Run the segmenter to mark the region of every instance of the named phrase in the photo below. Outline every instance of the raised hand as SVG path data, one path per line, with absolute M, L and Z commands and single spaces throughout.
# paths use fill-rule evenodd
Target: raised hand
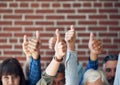
M 29 45 L 27 38 L 27 36 L 25 34 L 24 36 L 22 45 L 23 51 L 25 54 L 27 58 L 28 61 L 31 55 L 31 53 L 28 47 L 28 43 Z
M 39 31 L 36 31 L 36 37 L 35 37 L 30 40 L 29 39 L 29 43 L 28 47 L 32 57 L 34 58 L 32 59 L 38 59 L 39 57 L 39 53 L 41 52 L 39 52 L 41 41 L 40 43 L 40 38 Z
M 74 51 L 75 49 L 75 43 L 76 39 L 75 30 L 72 24 L 70 30 L 68 30 L 65 34 L 65 39 L 67 46 L 68 50 L 70 50 Z
M 56 38 L 57 38 L 54 49 L 55 49 L 55 55 L 58 59 L 62 59 L 66 54 L 66 46 L 65 42 L 62 41 L 64 40 L 62 40 L 58 29 L 56 29 Z
M 57 39 L 54 35 L 54 37 L 51 37 L 49 40 L 49 48 L 53 50 L 54 50 L 54 47 Z
M 102 43 L 103 42 L 97 39 L 96 40 L 93 33 L 90 33 L 90 36 L 88 45 L 90 52 L 90 57 L 92 60 L 96 60 L 99 54 L 101 54 L 101 53 L 103 49 L 101 48 L 103 48 Z

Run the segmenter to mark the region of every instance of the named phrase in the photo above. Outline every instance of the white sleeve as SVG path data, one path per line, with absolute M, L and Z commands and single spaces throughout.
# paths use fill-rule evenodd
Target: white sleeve
M 115 78 L 114 83 L 114 85 L 120 85 L 120 54 L 119 52 L 118 64 L 117 65 Z
M 77 56 L 76 52 L 72 51 L 67 51 L 67 54 L 65 64 L 65 79 L 66 77 L 65 81 L 66 79 L 66 84 L 64 85 L 78 85 L 78 75 L 77 62 Z

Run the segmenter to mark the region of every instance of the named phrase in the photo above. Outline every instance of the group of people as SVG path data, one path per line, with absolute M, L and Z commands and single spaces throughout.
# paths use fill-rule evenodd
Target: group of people
M 41 65 L 40 46 L 42 42 L 40 40 L 40 36 L 39 31 L 36 31 L 36 37 L 34 37 L 29 40 L 27 39 L 27 35 L 24 35 L 22 47 L 23 47 L 23 52 L 25 53 L 26 57 L 26 61 L 24 66 L 24 70 L 22 70 L 22 68 L 20 64 L 17 59 L 13 58 L 9 58 L 4 60 L 0 65 L 0 85 L 120 85 L 120 77 L 119 79 L 120 72 L 120 68 L 119 70 L 120 64 L 120 57 L 119 59 L 118 55 L 109 55 L 104 58 L 103 63 L 103 67 L 101 71 L 98 67 L 98 55 L 101 54 L 101 53 L 103 49 L 102 43 L 100 40 L 96 39 L 93 33 L 90 33 L 90 37 L 89 39 L 88 46 L 90 51 L 90 55 L 88 58 L 88 62 L 85 70 L 81 63 L 83 61 L 78 62 L 77 57 L 77 53 L 75 48 L 76 36 L 75 28 L 72 25 L 69 30 L 65 33 L 65 37 L 63 40 L 60 34 L 58 29 L 56 29 L 55 33 L 56 35 L 49 39 L 49 47 L 55 51 L 53 58 L 50 63 L 47 67 L 43 73 L 41 70 Z M 57 73 L 63 73 L 63 75 L 59 74 Z M 57 78 L 55 77 L 60 77 L 59 76 L 63 78 Z M 64 60 L 64 64 L 60 64 L 63 63 L 63 59 Z

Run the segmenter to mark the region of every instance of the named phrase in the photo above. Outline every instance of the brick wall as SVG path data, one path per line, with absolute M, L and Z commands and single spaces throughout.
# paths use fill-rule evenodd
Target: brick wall
M 40 51 L 41 51 L 42 61 L 42 67 L 43 69 L 47 66 L 51 59 L 54 53 L 54 52 L 48 49 L 48 39 L 55 34 L 54 33 L 54 32 L 56 28 L 60 29 L 60 31 L 64 37 L 65 30 L 69 30 L 68 29 L 70 25 L 74 25 L 76 29 L 77 37 L 76 49 L 78 53 L 79 60 L 83 61 L 84 65 L 86 64 L 86 61 L 89 55 L 88 45 L 89 35 L 90 32 L 94 32 L 96 36 L 96 38 L 98 38 L 102 40 L 104 44 L 104 51 L 102 55 L 99 58 L 100 62 L 102 60 L 103 56 L 114 53 L 116 54 L 120 52 L 120 4 L 120 0 L 0 0 L 0 61 L 1 61 L 6 58 L 11 57 L 16 57 L 23 64 L 25 60 L 25 56 L 23 52 L 22 51 L 22 46 L 21 46 L 23 38 L 23 35 L 26 34 L 30 37 L 29 38 L 33 36 L 33 34 L 37 29 L 38 31 L 39 29 L 42 42 L 42 45 Z

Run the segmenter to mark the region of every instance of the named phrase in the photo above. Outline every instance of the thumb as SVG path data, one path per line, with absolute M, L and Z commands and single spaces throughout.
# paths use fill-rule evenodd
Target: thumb
M 61 37 L 58 29 L 56 29 L 56 35 L 57 39 L 56 42 L 60 42 L 61 41 Z
M 94 39 L 94 35 L 91 31 L 89 41 L 95 40 Z
M 75 29 L 73 25 L 70 26 L 72 27 L 70 27 L 73 32 Z
M 27 35 L 24 35 L 23 41 L 24 43 L 27 42 Z
M 36 31 L 36 37 L 38 41 L 40 38 L 40 36 L 39 33 L 40 35 L 39 31 Z

